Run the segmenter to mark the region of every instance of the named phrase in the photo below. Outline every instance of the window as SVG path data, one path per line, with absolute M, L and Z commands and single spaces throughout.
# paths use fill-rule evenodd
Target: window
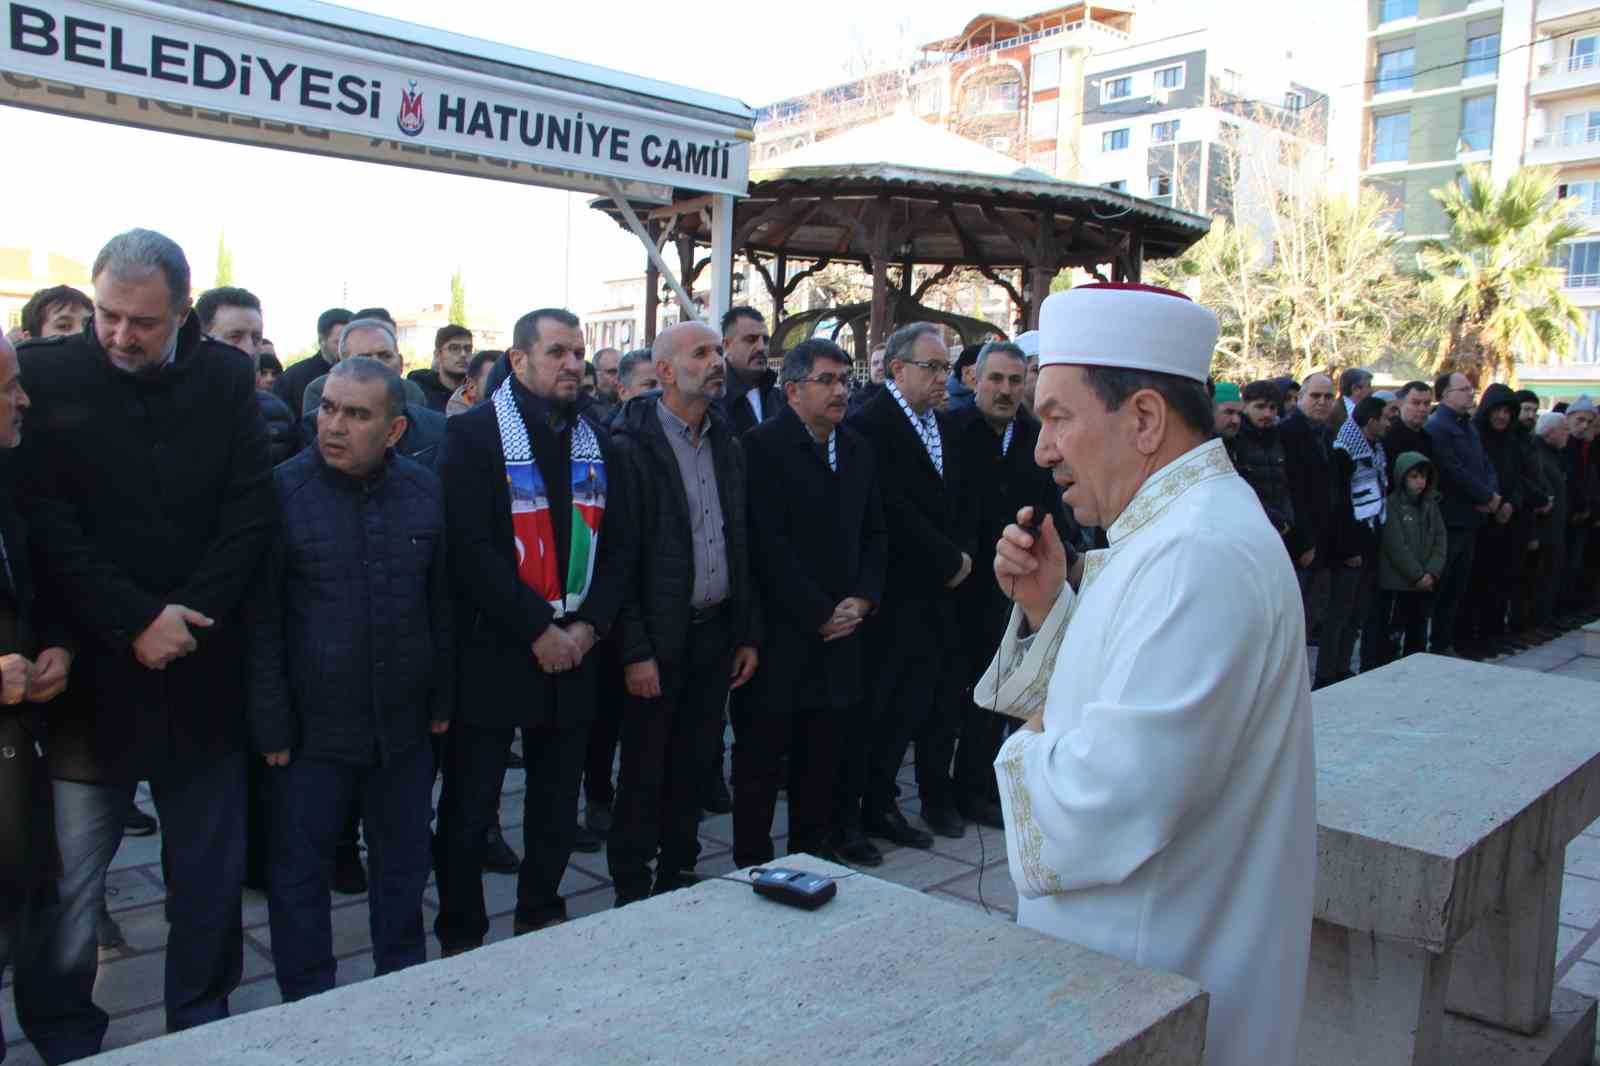
M 1122 150 L 1129 148 L 1130 134 L 1129 128 L 1121 128 L 1108 131 L 1102 134 L 1102 152 L 1108 152 Z
M 1159 174 L 1150 176 L 1150 196 L 1155 198 L 1168 197 L 1172 194 L 1172 180 L 1170 175 Z
M 1381 8 L 1379 21 L 1382 23 L 1410 17 L 1416 17 L 1418 8 L 1417 0 L 1383 0 Z
M 1589 309 L 1584 311 L 1584 326 L 1580 328 L 1569 325 L 1568 328 L 1572 335 L 1573 341 L 1571 361 L 1579 363 L 1593 363 L 1600 362 L 1600 309 Z
M 1185 82 L 1185 68 L 1183 64 L 1157 69 L 1154 73 L 1154 86 L 1158 89 L 1181 89 Z
M 1493 33 L 1469 38 L 1467 45 L 1467 60 L 1463 72 L 1463 77 L 1489 76 L 1497 73 L 1500 48 L 1500 33 Z
M 1491 94 L 1469 98 L 1463 101 L 1460 144 L 1465 151 L 1488 151 L 1493 146 L 1494 98 Z
M 969 114 L 987 114 L 1017 112 L 1020 108 L 1021 98 L 1021 83 L 1017 80 L 991 81 L 992 82 L 968 87 L 964 110 Z
M 1052 140 L 1058 137 L 1058 102 L 1054 100 L 1032 103 L 1030 118 L 1030 134 L 1032 140 Z
M 1103 84 L 1102 93 L 1102 100 L 1117 100 L 1129 98 L 1132 94 L 1132 80 L 1130 76 L 1125 76 L 1108 80 Z
M 1588 180 L 1559 185 L 1557 191 L 1558 199 L 1575 201 L 1577 212 L 1585 215 L 1600 216 L 1600 181 Z
M 1574 38 L 1571 43 L 1568 64 L 1569 71 L 1579 71 L 1593 68 L 1600 50 L 1600 36 L 1592 35 Z
M 1180 121 L 1176 119 L 1173 120 L 1153 123 L 1151 129 L 1151 144 L 1170 144 L 1176 142 L 1178 136 Z
M 1410 112 L 1400 113 L 1376 116 L 1374 120 L 1372 163 L 1403 162 L 1409 159 Z
M 1127 189 L 1127 184 L 1126 180 L 1116 180 L 1104 183 L 1107 189 L 1121 193 L 1126 193 Z
M 1032 71 L 1031 88 L 1035 91 L 1059 87 L 1060 75 L 1060 51 L 1053 51 L 1035 55 L 1032 62 Z
M 1600 241 L 1591 240 L 1562 245 L 1557 254 L 1557 265 L 1566 272 L 1565 284 L 1568 288 L 1591 289 L 1600 288 Z
M 1571 146 L 1600 141 L 1600 111 L 1589 111 L 1565 116 L 1560 140 L 1562 145 Z
M 1386 200 L 1387 207 L 1381 219 L 1392 229 L 1397 232 L 1404 232 L 1405 202 L 1405 182 L 1401 179 L 1370 182 L 1367 186 Z
M 1415 53 L 1414 47 L 1406 47 L 1385 52 L 1380 52 L 1378 58 L 1376 89 L 1378 93 L 1406 90 L 1413 88 Z
M 1291 90 L 1285 94 L 1284 109 L 1294 114 L 1298 114 L 1306 106 L 1306 97 L 1304 93 L 1297 90 Z

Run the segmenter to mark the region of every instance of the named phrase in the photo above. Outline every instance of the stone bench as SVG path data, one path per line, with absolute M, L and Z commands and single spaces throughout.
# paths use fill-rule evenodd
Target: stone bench
M 230 1065 L 465 1063 L 476 1065 L 670 1063 L 990 1063 L 1092 1066 L 1199 1066 L 1209 1001 L 1196 984 L 1179 976 L 1146 970 L 866 875 L 840 880 L 837 898 L 812 913 L 757 898 L 748 886 L 717 880 L 378 979 L 114 1051 L 93 1060 L 102 1065 L 219 1062 Z M 850 871 L 804 855 L 776 862 L 841 877 Z
M 1600 686 L 1587 682 L 1433 656 L 1413 656 L 1314 694 L 1319 869 L 1307 1011 L 1301 1039 L 1300 1066 L 1469 1064 L 1478 1062 L 1587 1063 L 1594 1046 L 1595 1002 L 1553 986 L 1565 845 L 1600 815 Z
M 1600 622 L 1594 622 L 1585 625 L 1582 630 L 1583 634 L 1582 654 L 1588 657 L 1600 657 Z

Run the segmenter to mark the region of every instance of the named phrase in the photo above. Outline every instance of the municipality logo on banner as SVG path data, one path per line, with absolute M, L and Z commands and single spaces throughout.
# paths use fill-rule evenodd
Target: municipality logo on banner
M 397 119 L 398 128 L 407 136 L 414 137 L 421 133 L 425 124 L 423 112 L 423 96 L 418 90 L 417 80 L 409 80 L 407 88 L 402 93 Z

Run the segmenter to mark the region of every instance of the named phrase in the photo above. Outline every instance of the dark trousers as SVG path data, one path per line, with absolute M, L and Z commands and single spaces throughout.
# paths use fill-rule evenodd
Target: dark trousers
M 596 680 L 595 713 L 590 729 L 584 778 L 584 794 L 589 807 L 611 807 L 615 798 L 615 789 L 612 777 L 619 737 L 625 693 L 619 647 L 615 640 L 604 640 L 597 645 L 593 653 L 596 659 Z
M 297 758 L 284 768 L 268 768 L 266 786 L 271 854 L 269 869 L 269 913 L 276 976 L 283 1000 L 288 1002 L 333 989 L 337 980 L 329 909 L 335 855 L 348 813 L 359 797 L 364 816 L 370 872 L 368 906 L 376 972 L 379 976 L 427 961 L 421 901 L 430 865 L 431 786 L 435 767 L 431 745 L 419 742 L 381 766 L 360 766 Z
M 1013 723 L 1011 719 L 979 706 L 971 700 L 969 691 L 963 702 L 963 721 L 959 747 L 956 754 L 955 777 L 955 799 L 959 805 L 970 804 L 998 803 L 998 783 L 994 769 L 994 763 Z
M 1521 560 L 1517 558 L 1518 540 L 1509 525 L 1500 525 L 1491 521 L 1477 533 L 1472 567 L 1462 609 L 1463 613 L 1457 625 L 1458 640 L 1487 640 L 1502 637 L 1506 634 L 1508 606 Z
M 1534 563 L 1532 624 L 1536 626 L 1550 626 L 1554 624 L 1558 602 L 1566 569 L 1566 540 L 1562 529 L 1547 530 L 1541 540 L 1541 549 L 1535 554 Z
M 1477 535 L 1476 529 L 1449 527 L 1447 531 L 1447 558 L 1434 601 L 1430 644 L 1432 652 L 1453 651 L 1457 638 L 1458 621 L 1471 579 Z
M 619 906 L 649 896 L 652 882 L 650 863 L 656 861 L 655 885 L 657 892 L 677 887 L 677 873 L 692 870 L 699 855 L 698 822 L 717 734 L 722 728 L 732 662 L 730 617 L 726 611 L 701 624 L 690 625 L 683 657 L 658 662 L 662 695 L 653 699 L 626 698 L 620 732 L 621 762 L 608 849 L 608 862 Z
M 1563 610 L 1583 609 L 1591 606 L 1593 590 L 1588 586 L 1586 564 L 1588 539 L 1590 534 L 1590 521 L 1586 519 L 1581 523 L 1568 525 L 1566 532 L 1566 556 L 1558 604 Z
M 162 828 L 171 926 L 165 959 L 164 1000 L 169 1033 L 228 1017 L 228 997 L 237 986 L 242 970 L 241 888 L 245 862 L 245 758 L 242 752 L 164 768 L 149 779 Z M 55 818 L 63 870 L 55 903 L 40 907 L 33 917 L 42 946 L 30 980 L 16 983 L 17 1010 L 21 1026 L 47 1062 L 64 1062 L 98 1053 L 110 1018 L 93 1000 L 98 958 L 97 921 L 104 894 L 106 872 L 119 843 L 135 783 L 95 784 L 56 781 L 54 785 Z
M 1389 619 L 1385 663 L 1395 658 L 1394 634 L 1400 634 L 1399 656 L 1407 656 L 1425 652 L 1428 622 L 1434 596 L 1433 592 L 1409 591 L 1386 591 L 1381 594 Z
M 933 697 L 921 729 L 911 734 L 915 742 L 915 767 L 920 799 L 924 808 L 937 807 L 953 810 L 956 793 L 952 772 L 953 763 L 963 727 L 968 720 L 960 687 L 966 668 L 949 660 L 939 662 L 935 671 Z M 906 745 L 900 745 L 898 758 L 903 759 Z M 988 741 L 985 735 L 979 738 L 980 746 Z
M 754 699 L 734 704 L 734 805 L 733 820 L 735 864 L 741 868 L 767 863 L 775 857 L 771 833 L 779 787 L 788 785 L 789 853 L 817 853 L 827 846 L 831 822 L 839 724 L 853 711 L 829 707 L 797 708 L 755 705 Z M 788 756 L 787 782 L 782 780 L 783 761 Z
M 936 722 L 934 733 L 927 732 L 943 689 L 944 666 L 939 648 L 911 654 L 869 645 L 868 655 L 873 664 L 873 674 L 869 681 L 869 698 L 875 706 L 867 741 L 860 791 L 844 796 L 841 826 L 859 825 L 860 818 L 895 807 L 896 778 L 911 740 L 918 738 L 918 780 L 924 799 L 948 800 L 949 793 L 949 758 L 951 754 L 944 733 L 950 727 L 942 721 Z M 942 755 L 943 782 L 936 772 Z
M 1328 609 L 1324 619 L 1317 660 L 1317 680 L 1322 683 L 1337 681 L 1349 673 L 1357 639 L 1366 623 L 1376 585 L 1377 571 L 1373 554 L 1368 554 L 1360 567 L 1337 565 L 1331 568 Z
M 1330 572 L 1321 556 L 1308 568 L 1296 568 L 1295 572 L 1300 589 L 1305 616 L 1305 629 L 1308 643 L 1320 644 L 1322 620 L 1327 611 L 1330 581 Z
M 435 855 L 440 906 L 434 929 L 443 949 L 452 950 L 481 946 L 489 925 L 482 883 L 486 835 L 498 818 L 501 780 L 514 729 L 474 727 L 457 721 L 447 736 Z M 515 922 L 534 927 L 566 916 L 566 906 L 558 889 L 572 851 L 576 831 L 575 812 L 589 730 L 586 715 L 580 723 L 559 728 L 523 728 L 523 752 L 526 768 L 523 814 L 524 852 L 518 875 Z

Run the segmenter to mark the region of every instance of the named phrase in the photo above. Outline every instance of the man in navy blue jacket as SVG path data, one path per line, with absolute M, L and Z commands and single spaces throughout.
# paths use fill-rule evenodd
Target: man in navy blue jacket
M 266 763 L 269 910 L 278 983 L 285 1002 L 333 989 L 336 979 L 329 906 L 336 846 L 350 808 L 360 802 L 371 865 L 370 920 L 379 975 L 427 960 L 420 902 L 430 866 L 431 790 L 435 764 L 428 736 L 448 731 L 453 705 L 451 637 L 445 569 L 443 488 L 432 470 L 393 451 L 406 428 L 404 389 L 397 374 L 374 359 L 352 356 L 333 367 L 321 398 L 316 445 L 275 469 L 273 480 L 284 518 L 282 537 L 270 552 L 252 604 L 250 718 L 255 750 Z
M 1474 399 L 1473 385 L 1462 373 L 1444 373 L 1434 383 L 1439 405 L 1424 427 L 1430 441 L 1443 497 L 1442 508 L 1448 534 L 1447 559 L 1435 599 L 1430 650 L 1437 654 L 1455 654 L 1456 620 L 1470 580 L 1477 533 L 1488 515 L 1499 515 L 1505 505 L 1499 494 L 1495 472 L 1469 415 Z

